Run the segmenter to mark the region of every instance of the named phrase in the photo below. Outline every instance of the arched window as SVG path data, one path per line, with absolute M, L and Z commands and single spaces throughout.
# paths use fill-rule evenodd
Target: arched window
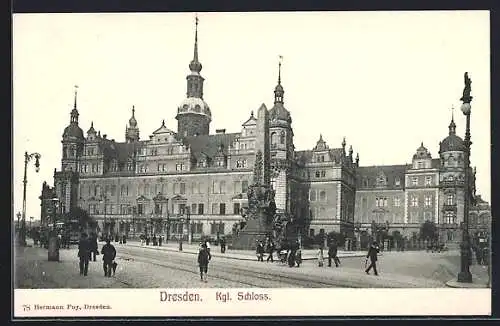
M 275 132 L 274 131 L 271 135 L 271 144 L 277 144 L 278 142 L 278 134 Z
M 285 144 L 285 132 L 283 131 L 281 131 L 280 136 L 280 144 Z
M 319 197 L 320 201 L 326 201 L 326 191 L 322 190 L 323 191 L 320 191 Z

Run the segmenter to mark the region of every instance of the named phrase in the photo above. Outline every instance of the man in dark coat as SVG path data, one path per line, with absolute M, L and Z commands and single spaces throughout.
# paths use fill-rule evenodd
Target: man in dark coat
M 370 270 L 373 266 L 374 274 L 378 276 L 377 265 L 376 267 L 377 258 L 377 254 L 378 254 L 380 250 L 378 246 L 377 242 L 373 242 L 373 243 L 370 247 L 367 254 L 366 259 L 365 266 L 367 263 L 369 257 L 371 263 L 365 271 L 368 275 Z
M 92 259 L 95 263 L 96 259 L 96 255 L 98 255 L 98 247 L 97 238 L 97 234 L 93 233 L 92 234 L 89 240 L 90 240 L 91 246 Z
M 200 272 L 200 277 L 201 281 L 207 282 L 207 278 L 208 266 L 211 256 L 210 252 L 209 252 L 205 243 L 203 243 L 199 252 L 198 257 L 198 261 Z
M 269 240 L 268 245 L 268 252 L 269 256 L 268 256 L 266 261 L 269 262 L 269 260 L 274 263 L 273 254 L 275 250 L 275 245 L 273 241 L 271 240 Z
M 78 251 L 79 262 L 80 274 L 81 275 L 87 276 L 88 272 L 88 266 L 91 253 L 91 245 L 90 241 L 89 241 L 86 233 L 83 233 L 79 242 Z
M 328 253 L 328 267 L 331 267 L 332 265 L 332 260 L 333 258 L 336 267 L 339 267 L 340 263 L 340 260 L 337 255 L 338 255 L 338 248 L 337 244 L 335 240 L 332 240 L 329 246 Z
M 257 245 L 256 252 L 258 260 L 263 262 L 264 247 L 261 241 L 259 241 Z
M 226 249 L 226 243 L 224 238 L 223 237 L 220 239 L 220 243 L 221 253 L 225 253 Z
M 105 277 L 111 277 L 111 273 L 113 268 L 113 262 L 115 258 L 116 254 L 116 250 L 114 246 L 110 243 L 110 238 L 106 239 L 106 244 L 102 247 L 101 252 L 103 256 L 103 266 Z

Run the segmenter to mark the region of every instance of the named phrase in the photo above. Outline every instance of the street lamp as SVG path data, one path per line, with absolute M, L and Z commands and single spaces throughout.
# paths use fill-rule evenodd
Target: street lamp
M 17 218 L 17 225 L 16 227 L 18 234 L 19 237 L 20 225 L 20 220 L 22 216 L 22 215 L 19 211 L 16 216 Z
M 28 154 L 28 152 L 25 152 L 24 168 L 23 191 L 23 195 L 22 218 L 22 224 L 20 230 L 20 234 L 19 241 L 21 246 L 26 246 L 26 230 L 25 232 L 26 226 L 26 196 L 27 176 L 27 166 L 30 160 L 35 159 L 35 169 L 38 174 L 40 167 L 40 163 L 39 161 L 42 156 L 38 153 L 34 153 Z
M 470 147 L 472 143 L 470 140 L 470 121 L 471 107 L 470 103 L 472 99 L 471 93 L 471 82 L 467 72 L 464 75 L 464 81 L 465 85 L 462 98 L 460 99 L 463 103 L 461 109 L 466 118 L 466 130 L 464 142 L 465 148 L 464 177 L 464 217 L 462 233 L 461 254 L 461 270 L 458 275 L 458 282 L 467 283 L 472 283 L 472 276 L 469 269 L 469 262 L 471 254 L 469 234 L 469 205 L 470 201 L 469 186 Z
M 32 232 L 32 221 L 34 218 L 32 215 L 30 218 L 30 235 Z
M 51 199 L 54 207 L 53 212 L 53 223 L 51 232 L 49 232 L 48 255 L 48 261 L 59 261 L 59 245 L 56 230 L 57 215 L 59 212 L 60 205 L 59 198 L 55 197 Z

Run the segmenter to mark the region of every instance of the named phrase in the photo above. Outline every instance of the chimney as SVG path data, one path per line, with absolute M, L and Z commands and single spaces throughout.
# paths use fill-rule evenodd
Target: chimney
M 226 129 L 216 129 L 216 134 L 225 134 Z

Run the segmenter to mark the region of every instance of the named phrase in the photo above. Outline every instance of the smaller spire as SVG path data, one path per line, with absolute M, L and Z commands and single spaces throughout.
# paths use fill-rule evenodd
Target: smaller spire
M 322 142 L 323 141 L 322 134 L 320 134 L 320 136 L 319 141 Z
M 252 109 L 251 114 L 251 118 L 255 117 L 254 116 L 254 112 Z
M 344 137 L 343 136 L 342 146 L 345 150 L 346 142 L 346 138 Z
M 452 105 L 452 117 L 449 127 L 449 135 L 454 135 L 456 132 L 456 124 L 454 122 L 454 118 L 453 111 L 454 113 L 454 108 Z
M 353 152 L 353 148 L 351 144 L 349 150 L 349 155 L 352 156 Z
M 279 58 L 279 69 L 278 80 L 278 84 L 281 85 L 281 66 L 283 58 L 284 57 L 280 55 Z
M 163 118 L 162 123 L 162 127 L 165 127 L 165 121 Z
M 77 109 L 77 93 L 78 85 L 75 85 L 74 88 L 75 88 L 74 93 L 74 109 Z

